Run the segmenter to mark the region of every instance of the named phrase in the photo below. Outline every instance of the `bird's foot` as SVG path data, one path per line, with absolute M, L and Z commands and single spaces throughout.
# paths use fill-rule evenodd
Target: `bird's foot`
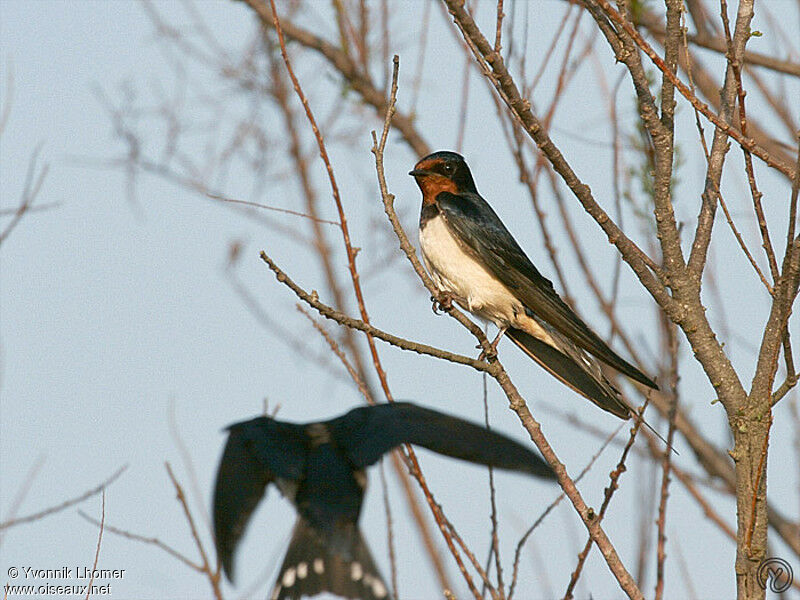
M 497 346 L 500 340 L 503 336 L 507 328 L 508 327 L 503 327 L 498 333 L 494 340 L 490 343 L 488 349 L 483 349 L 478 358 L 479 361 L 484 361 L 488 359 L 496 358 L 497 354 Z M 480 343 L 475 347 L 478 349 L 482 349 L 483 347 Z
M 443 312 L 449 312 L 453 309 L 452 303 L 454 296 L 449 292 L 440 292 L 439 297 L 431 296 L 432 305 L 432 309 L 435 314 L 439 314 Z
M 488 361 L 497 357 L 497 351 L 496 347 L 490 344 L 488 349 L 483 349 L 476 360 L 480 361 Z M 480 349 L 482 348 L 481 344 L 476 345 L 476 349 Z

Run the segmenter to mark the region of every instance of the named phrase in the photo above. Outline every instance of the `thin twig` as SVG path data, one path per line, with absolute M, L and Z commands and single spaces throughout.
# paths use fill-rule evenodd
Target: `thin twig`
M 609 485 L 604 491 L 604 499 L 599 512 L 595 517 L 595 521 L 599 523 L 605 515 L 606 511 L 615 492 L 618 487 L 618 480 L 622 474 L 627 469 L 625 463 L 629 452 L 632 446 L 643 420 L 639 418 L 635 422 L 631 430 L 628 442 L 625 446 L 616 467 L 610 474 L 610 480 Z M 582 572 L 585 561 L 593 544 L 594 539 L 590 536 L 583 550 L 579 553 L 578 562 L 574 571 L 571 576 L 567 589 L 564 595 L 565 600 L 569 599 L 573 597 L 572 593 Z M 640 417 L 643 413 L 649 401 L 649 398 L 638 411 Z M 669 448 L 664 451 L 669 453 Z
M 502 48 L 501 40 L 503 19 L 504 18 L 503 5 L 504 4 L 503 0 L 497 0 L 496 19 L 495 39 L 494 46 L 494 50 L 496 53 L 500 53 Z
M 176 550 L 155 537 L 148 537 L 137 534 L 115 527 L 105 524 L 104 529 L 108 532 L 135 541 L 154 546 L 162 550 L 180 561 L 192 569 L 201 573 L 204 573 L 204 567 L 194 562 Z M 81 510 L 77 510 L 79 516 L 96 526 L 100 527 L 100 522 Z
M 250 206 L 267 210 L 269 210 L 302 217 L 320 223 L 341 227 L 339 222 L 323 219 L 301 212 L 283 208 L 271 206 L 254 202 L 247 201 L 229 198 L 210 193 L 205 194 L 210 198 L 226 202 Z
M 28 165 L 24 187 L 21 196 L 20 202 L 12 218 L 0 232 L 0 245 L 5 241 L 24 216 L 28 211 L 38 195 L 49 169 L 49 165 L 45 164 L 39 171 L 37 176 L 36 172 L 38 157 L 42 146 L 40 143 L 33 152 Z
M 773 282 L 777 282 L 779 275 L 777 262 L 773 246 L 771 241 L 761 200 L 763 195 L 758 189 L 755 178 L 751 153 L 746 148 L 742 148 L 744 156 L 745 168 L 757 221 L 762 239 L 762 244 L 766 254 Z M 740 128 L 742 135 L 747 136 L 747 122 L 745 98 L 746 94 L 742 83 L 741 66 L 735 55 L 728 17 L 726 0 L 720 0 L 723 29 L 728 50 L 726 54 L 736 83 L 739 105 L 739 112 Z
M 282 57 L 296 93 L 302 104 L 318 145 L 319 152 L 327 171 L 333 197 L 336 205 L 352 283 L 362 321 L 369 328 L 370 323 L 360 283 L 360 278 L 355 262 L 356 252 L 351 243 L 348 225 L 333 168 L 329 158 L 322 134 L 319 129 L 307 99 L 294 72 L 288 55 L 281 25 L 274 0 L 270 0 L 273 25 L 277 33 Z M 364 329 L 375 369 L 387 402 L 394 402 L 388 383 L 387 377 L 380 360 L 373 336 L 368 330 Z M 423 477 L 413 449 L 406 443 L 405 450 L 412 472 L 423 487 L 427 501 L 431 507 L 440 529 L 444 534 L 446 530 L 441 522 L 433 503 L 433 496 L 425 486 Z M 388 112 L 393 111 L 397 88 L 397 62 L 394 69 Z M 467 582 L 471 582 L 459 559 L 451 540 L 445 535 L 448 546 L 459 564 Z M 437 569 L 437 574 L 443 587 L 450 587 L 446 575 L 441 569 Z M 418 521 L 418 526 L 425 536 L 427 531 L 423 521 Z M 433 565 L 438 567 L 439 561 L 432 557 Z M 409 502 L 413 502 L 412 496 L 408 496 Z
M 488 574 L 479 562 L 474 554 L 466 544 L 463 539 L 458 533 L 453 525 L 442 512 L 441 516 L 447 527 L 450 535 L 462 550 L 477 572 L 483 581 L 484 589 L 488 591 L 493 600 L 501 600 L 500 594 L 494 586 L 489 578 Z M 478 597 L 483 598 L 483 594 L 478 591 Z M 471 586 L 473 593 L 477 592 L 477 589 L 473 590 Z
M 698 110 L 723 133 L 732 138 L 743 148 L 759 158 L 766 164 L 782 173 L 790 179 L 794 177 L 794 169 L 772 155 L 752 138 L 748 138 L 739 131 L 724 121 L 710 109 L 708 105 L 697 98 L 691 91 L 664 62 L 651 46 L 647 43 L 630 22 L 612 7 L 607 0 L 595 0 L 607 16 L 624 30 L 644 53 L 650 58 L 653 63 L 670 81 L 675 88 Z
M 177 480 L 171 468 L 170 462 L 165 462 L 165 467 L 176 492 L 177 498 L 183 510 L 185 517 L 190 528 L 191 534 L 201 558 L 201 570 L 207 577 L 212 588 L 212 591 L 216 600 L 222 600 L 222 595 L 220 587 L 220 572 L 219 567 L 212 569 L 203 544 L 200 538 L 185 495 L 182 487 Z
M 399 599 L 398 573 L 393 528 L 393 521 L 388 485 L 384 469 L 384 462 L 381 460 L 379 469 L 383 493 L 383 500 L 384 508 L 387 524 L 387 547 L 390 565 L 390 575 L 392 586 L 393 598 Z
M 176 411 L 176 403 L 174 397 L 171 397 L 168 404 L 168 431 L 180 455 L 183 466 L 188 475 L 192 493 L 196 503 L 200 506 L 199 511 L 209 533 L 213 531 L 210 517 L 205 502 L 205 494 L 200 485 L 199 480 L 190 451 L 182 437 L 180 431 Z
M 5 100 L 3 104 L 2 111 L 0 114 L 0 137 L 3 134 L 9 118 L 13 104 L 14 92 L 14 76 L 13 69 L 9 67 L 7 74 L 7 78 L 5 94 Z
M 101 492 L 118 478 L 128 468 L 127 464 L 120 468 L 104 481 L 94 488 L 74 498 L 65 501 L 57 505 L 27 516 L 11 519 L 0 523 L 0 531 L 18 525 L 35 521 L 75 505 Z
M 544 520 L 555 507 L 562 501 L 565 496 L 563 490 L 547 507 L 520 539 L 516 547 L 513 568 L 512 580 L 509 589 L 508 600 L 511 600 L 517 583 L 521 553 L 524 546 L 532 533 Z M 575 479 L 575 483 L 581 481 L 585 475 L 589 472 L 597 460 L 620 431 L 626 425 L 623 421 L 603 442 Z
M 34 206 L 29 205 L 26 209 L 27 213 L 45 212 L 62 206 L 62 202 L 49 202 L 42 204 L 38 204 Z M 0 209 L 0 217 L 12 216 L 17 214 L 20 208 L 9 208 L 7 209 Z
M 501 600 L 505 599 L 503 576 L 499 544 L 498 524 L 496 500 L 496 492 L 494 482 L 494 471 L 491 466 L 487 468 L 490 494 L 491 544 L 490 557 L 493 553 L 495 560 L 495 566 L 497 577 L 497 589 Z M 488 375 L 485 371 L 482 375 L 482 396 L 483 400 L 485 425 L 487 429 L 491 429 L 490 424 L 488 402 Z
M 413 119 L 416 114 L 416 109 L 421 87 L 424 64 L 424 60 L 426 56 L 426 50 L 428 34 L 430 27 L 430 12 L 434 2 L 426 2 L 423 11 L 421 33 L 419 39 L 419 49 L 416 66 L 412 82 L 412 86 L 410 108 L 410 115 Z
M 291 279 L 263 250 L 260 255 L 262 259 L 276 275 L 276 279 L 293 291 L 298 298 L 313 308 L 323 316 L 340 324 L 369 334 L 374 337 L 399 348 L 425 355 L 431 356 L 452 362 L 469 366 L 477 370 L 490 372 L 494 371 L 492 364 L 421 343 L 410 341 L 386 332 L 366 323 L 362 320 L 350 317 L 319 301 L 315 292 L 309 293 L 304 290 Z
M 7 520 L 14 519 L 18 512 L 24 500 L 28 494 L 37 476 L 45 461 L 45 456 L 40 454 L 29 468 L 27 473 L 15 494 L 6 512 Z M 5 532 L 0 525 L 0 547 L 5 539 Z
M 487 370 L 499 384 L 509 401 L 510 407 L 517 415 L 521 423 L 540 452 L 553 469 L 560 484 L 580 516 L 590 535 L 597 544 L 607 564 L 622 588 L 632 599 L 642 599 L 643 595 L 620 559 L 614 547 L 597 520 L 595 514 L 586 504 L 566 470 L 541 431 L 541 427 L 530 412 L 525 401 L 496 357 L 489 357 L 490 366 Z M 385 211 L 398 237 L 401 247 L 425 286 L 435 299 L 439 294 L 431 279 L 421 266 L 414 250 L 400 224 L 393 207 L 394 197 L 388 190 L 383 169 L 383 152 L 393 108 L 390 104 L 380 144 L 373 132 L 373 150 L 380 189 Z M 464 316 L 460 311 L 453 309 L 447 313 L 457 319 L 476 337 L 485 351 L 490 349 L 489 343 L 481 328 Z M 478 592 L 471 586 L 473 593 Z
M 346 355 L 341 349 L 338 344 L 324 327 L 313 318 L 311 314 L 307 311 L 299 303 L 295 305 L 297 309 L 308 319 L 312 325 L 323 337 L 331 349 L 343 365 L 363 396 L 368 404 L 376 404 L 370 392 L 366 385 L 350 362 Z
M 102 500 L 101 505 L 101 520 L 100 520 L 98 537 L 93 565 L 92 572 L 87 588 L 85 600 L 89 600 L 91 594 L 92 586 L 95 577 L 95 573 L 97 568 L 100 550 L 105 524 L 105 489 L 103 489 L 101 495 Z
M 666 542 L 666 508 L 670 482 L 671 452 L 665 448 L 662 461 L 662 474 L 657 523 L 657 557 L 655 599 L 660 600 L 663 596 L 665 578 Z M 671 446 L 674 438 L 678 399 L 678 360 L 679 344 L 674 325 L 662 315 L 661 319 L 667 353 L 669 360 L 669 369 L 668 378 L 671 398 L 668 419 L 669 427 L 667 437 L 667 445 Z

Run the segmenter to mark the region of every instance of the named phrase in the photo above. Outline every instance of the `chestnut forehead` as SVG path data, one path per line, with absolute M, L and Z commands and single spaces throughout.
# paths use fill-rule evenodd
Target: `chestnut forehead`
M 435 168 L 441 166 L 446 162 L 440 158 L 428 158 L 420 161 L 415 165 L 415 169 L 428 170 L 435 170 Z

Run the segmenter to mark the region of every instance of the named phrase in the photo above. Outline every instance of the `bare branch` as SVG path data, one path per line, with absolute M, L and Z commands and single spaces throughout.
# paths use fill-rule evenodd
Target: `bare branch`
M 94 580 L 98 562 L 100 550 L 105 524 L 105 489 L 103 489 L 101 495 L 102 500 L 101 507 L 101 520 L 100 520 L 98 537 L 91 575 L 87 588 L 85 600 L 89 600 L 91 593 L 92 585 Z
M 176 492 L 177 498 L 182 508 L 191 532 L 191 534 L 201 558 L 201 570 L 206 576 L 211 586 L 214 596 L 216 600 L 222 600 L 222 595 L 220 587 L 220 570 L 219 565 L 213 569 L 207 557 L 206 551 L 197 531 L 185 494 L 181 486 L 173 474 L 170 464 L 166 462 L 165 467 Z
M 794 168 L 788 165 L 783 161 L 773 156 L 753 139 L 745 136 L 711 111 L 707 104 L 699 100 L 691 91 L 664 62 L 652 48 L 634 28 L 632 24 L 622 16 L 605 0 L 592 0 L 601 6 L 606 15 L 624 30 L 662 72 L 682 95 L 724 134 L 732 138 L 744 149 L 749 151 L 770 166 L 781 172 L 791 180 L 794 176 Z
M 622 563 L 614 547 L 596 519 L 595 512 L 588 507 L 550 445 L 541 431 L 541 427 L 531 414 L 526 403 L 495 356 L 490 356 L 489 368 L 485 369 L 500 385 L 509 401 L 511 409 L 516 413 L 531 439 L 553 469 L 561 486 L 577 511 L 592 538 L 598 546 L 612 572 L 617 579 L 622 589 L 632 598 L 644 598 L 635 582 Z M 388 191 L 383 170 L 383 150 L 392 113 L 390 106 L 380 144 L 377 143 L 377 138 L 373 135 L 376 167 L 384 207 L 406 255 L 422 281 L 434 297 L 438 296 L 436 289 L 429 277 L 422 267 L 396 216 L 393 206 L 394 197 Z M 464 319 L 463 325 L 472 332 L 480 342 L 483 349 L 489 351 L 489 344 L 482 330 L 455 309 L 448 312 L 459 320 Z
M 191 560 L 155 537 L 147 537 L 136 534 L 105 524 L 104 530 L 121 537 L 157 547 L 180 561 L 190 568 L 201 573 L 203 572 L 203 566 L 195 563 Z M 101 523 L 81 510 L 78 510 L 78 514 L 87 521 L 99 527 Z
M 29 211 L 39 192 L 49 169 L 49 165 L 45 164 L 36 174 L 37 168 L 38 156 L 43 145 L 39 144 L 33 152 L 28 164 L 28 168 L 25 183 L 18 207 L 14 213 L 12 218 L 0 232 L 0 246 L 7 239 L 9 235 L 25 214 Z
M 611 473 L 609 486 L 604 491 L 604 499 L 599 513 L 592 517 L 598 523 L 603 519 L 614 493 L 618 487 L 618 481 L 622 473 L 626 471 L 626 467 L 625 462 L 630 451 L 643 420 L 639 418 L 635 421 L 634 425 L 631 429 L 628 441 L 626 444 L 616 467 Z M 574 571 L 571 576 L 567 589 L 564 595 L 565 600 L 573 599 L 573 591 L 581 574 L 587 557 L 594 541 L 591 535 L 583 549 L 579 554 L 578 562 Z M 640 418 L 649 401 L 649 399 L 638 411 Z M 669 454 L 668 448 L 665 453 Z
M 115 481 L 128 467 L 128 465 L 124 465 L 96 487 L 78 496 L 65 501 L 57 505 L 27 516 L 10 519 L 4 522 L 0 523 L 0 531 L 14 526 L 39 520 L 53 514 L 80 503 L 87 499 L 104 491 L 106 487 Z
M 341 224 L 335 221 L 323 219 L 301 212 L 267 205 L 253 202 L 228 198 L 207 192 L 207 197 L 225 202 L 239 204 L 284 213 L 309 219 L 315 222 L 341 227 Z

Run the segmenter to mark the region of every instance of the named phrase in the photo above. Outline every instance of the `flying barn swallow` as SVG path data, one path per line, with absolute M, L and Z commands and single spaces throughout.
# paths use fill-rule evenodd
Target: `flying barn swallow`
M 552 469 L 532 450 L 504 436 L 461 419 L 404 402 L 356 408 L 330 421 L 302 424 L 281 422 L 268 417 L 260 417 L 230 426 L 228 439 L 218 469 L 213 502 L 214 531 L 217 554 L 227 576 L 232 581 L 234 553 L 254 511 L 264 495 L 268 484 L 273 483 L 295 506 L 299 516 L 270 600 L 295 599 L 327 591 L 344 597 L 371 600 L 391 599 L 391 595 L 373 560 L 358 527 L 358 520 L 367 483 L 365 468 L 377 462 L 383 454 L 403 443 L 416 444 L 450 457 L 554 480 Z
M 470 171 L 463 157 L 453 152 L 441 151 L 429 155 L 420 160 L 411 172 L 423 193 L 419 235 L 424 263 L 437 287 L 460 306 L 479 317 L 492 322 L 500 329 L 493 348 L 504 334 L 550 373 L 601 408 L 626 420 L 635 413 L 603 373 L 597 359 L 645 386 L 659 389 L 652 380 L 618 355 L 584 323 L 558 295 L 551 282 L 539 272 L 486 201 L 479 195 Z

